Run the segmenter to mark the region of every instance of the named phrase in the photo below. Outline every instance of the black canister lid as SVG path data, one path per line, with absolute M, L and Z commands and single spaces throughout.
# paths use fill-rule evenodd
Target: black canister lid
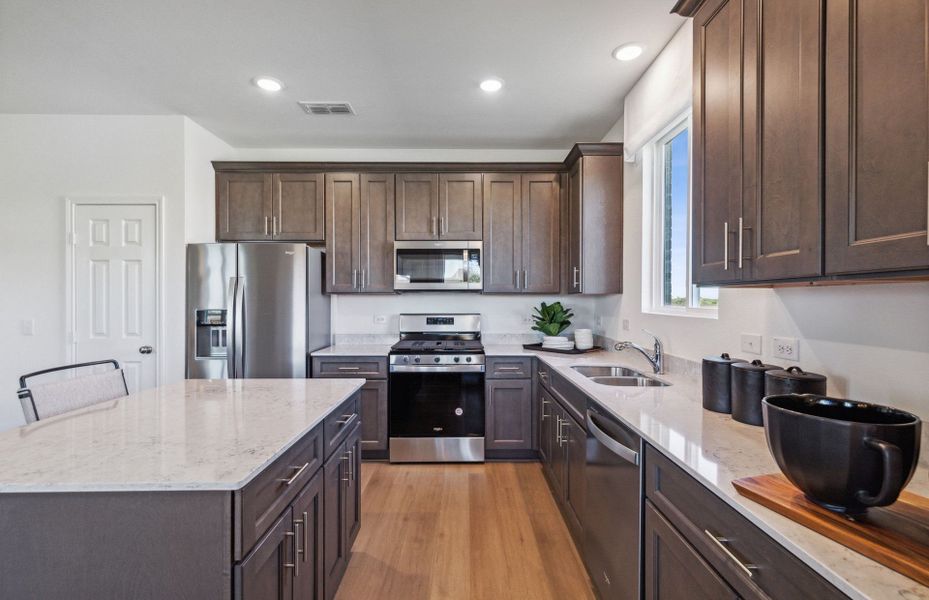
M 716 355 L 704 357 L 703 362 L 710 362 L 724 364 L 743 363 L 748 362 L 743 359 L 737 358 L 731 358 L 728 353 L 725 352 L 720 355 L 716 356 Z
M 780 370 L 783 368 L 776 365 L 764 364 L 760 359 L 755 359 L 749 363 L 747 362 L 742 362 L 731 365 L 733 369 L 737 368 L 742 370 L 764 372 L 774 370 Z
M 825 381 L 826 377 L 820 374 L 803 371 L 799 366 L 792 366 L 783 370 L 773 370 L 766 373 L 766 377 L 771 377 L 788 380 L 814 382 L 815 381 Z

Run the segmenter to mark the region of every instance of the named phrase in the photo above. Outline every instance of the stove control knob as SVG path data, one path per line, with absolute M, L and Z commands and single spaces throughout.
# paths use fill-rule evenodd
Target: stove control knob
M 472 361 L 472 357 L 468 356 L 467 358 L 466 356 L 466 362 L 470 362 Z
M 416 363 L 420 363 L 421 359 L 418 356 L 414 358 L 414 362 Z
M 404 356 L 402 359 L 403 362 L 405 363 L 409 363 L 410 361 L 410 360 L 409 356 Z
M 460 363 L 460 357 L 456 357 L 458 356 L 454 357 L 454 362 L 458 363 L 459 361 Z
M 434 360 L 435 363 L 440 363 L 441 361 L 440 357 L 435 357 Z

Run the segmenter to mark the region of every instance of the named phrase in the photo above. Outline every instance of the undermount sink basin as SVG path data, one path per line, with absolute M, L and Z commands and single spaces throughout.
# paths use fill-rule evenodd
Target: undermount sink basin
M 662 387 L 670 384 L 633 369 L 616 366 L 574 366 L 573 369 L 582 375 L 601 385 L 641 387 Z

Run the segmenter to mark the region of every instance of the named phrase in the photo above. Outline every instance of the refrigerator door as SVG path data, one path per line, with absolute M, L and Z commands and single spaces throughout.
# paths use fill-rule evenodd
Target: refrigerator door
M 238 299 L 235 307 L 241 317 L 236 324 L 236 378 L 305 378 L 307 374 L 307 257 L 306 246 L 302 244 L 260 243 L 243 243 L 238 245 Z
M 192 379 L 224 379 L 229 377 L 228 361 L 231 355 L 232 329 L 232 297 L 235 291 L 236 271 L 236 244 L 214 244 L 191 244 L 187 246 L 186 299 L 186 377 Z
M 308 294 L 307 303 L 307 353 L 327 347 L 331 345 L 330 298 L 325 292 L 325 252 L 319 249 L 307 247 Z

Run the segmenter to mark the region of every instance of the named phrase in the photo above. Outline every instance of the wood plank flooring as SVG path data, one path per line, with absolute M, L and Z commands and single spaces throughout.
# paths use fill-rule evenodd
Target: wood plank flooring
M 362 468 L 362 526 L 336 600 L 503 599 L 594 599 L 588 578 L 566 526 L 549 491 L 539 463 L 490 463 L 479 465 L 405 465 L 365 462 Z

